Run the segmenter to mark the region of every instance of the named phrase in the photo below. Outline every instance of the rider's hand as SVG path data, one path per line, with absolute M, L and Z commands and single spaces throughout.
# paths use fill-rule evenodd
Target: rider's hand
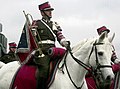
M 62 43 L 63 47 L 64 47 L 69 50 L 71 51 L 70 42 L 71 41 L 63 41 Z
M 68 46 L 68 41 L 63 41 L 62 44 L 63 47 L 67 48 Z

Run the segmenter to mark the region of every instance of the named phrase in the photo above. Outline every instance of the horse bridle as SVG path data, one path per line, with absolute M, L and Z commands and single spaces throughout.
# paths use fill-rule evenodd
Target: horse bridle
M 97 68 L 95 69 L 105 68 L 103 67 L 108 67 L 112 68 L 112 66 L 110 65 L 102 65 L 99 63 L 98 56 L 97 49 L 96 45 L 101 45 L 105 43 L 96 43 L 96 42 L 92 45 L 95 47 L 95 51 L 96 61 Z
M 100 79 L 103 79 L 102 75 L 101 70 L 99 69 L 108 67 L 107 68 L 109 67 L 112 68 L 112 66 L 111 65 L 102 65 L 99 63 L 99 60 L 98 60 L 98 53 L 97 53 L 97 48 L 96 45 L 103 45 L 104 43 L 97 43 L 96 42 L 93 44 L 93 48 L 92 49 L 94 49 L 95 48 L 96 64 L 97 65 L 96 68 L 92 68 L 92 70 L 91 73 L 93 78 L 94 78 L 97 89 L 99 89 L 99 86 L 98 85 L 99 85 L 99 82 L 101 82 L 101 80 Z M 97 81 L 97 78 L 99 79 L 99 82 Z M 96 78 L 96 76 L 98 77 Z M 89 59 L 90 59 L 90 56 Z M 92 54 L 92 53 L 91 53 Z M 102 82 L 103 82 L 103 81 Z
M 111 65 L 102 65 L 99 63 L 99 60 L 98 60 L 98 53 L 97 53 L 97 48 L 96 45 L 103 45 L 104 43 L 96 43 L 96 40 L 95 43 L 93 44 L 92 49 L 91 48 L 90 55 L 89 55 L 88 59 L 90 59 L 91 56 L 95 47 L 96 65 L 97 65 L 96 68 L 94 68 L 91 65 L 88 65 L 82 62 L 83 62 L 76 58 L 76 57 L 74 57 L 73 53 L 71 52 L 71 50 L 67 50 L 67 52 L 65 56 L 63 65 L 60 67 L 60 69 L 63 69 L 63 67 L 65 65 L 65 67 L 67 71 L 67 73 L 72 83 L 76 87 L 76 89 L 81 89 L 84 83 L 83 81 L 82 85 L 79 87 L 74 82 L 71 77 L 66 64 L 66 57 L 68 52 L 69 52 L 74 60 L 80 65 L 85 68 L 85 69 L 88 70 L 89 73 L 91 73 L 94 79 L 97 80 L 95 79 L 95 75 L 94 74 L 96 73 L 96 71 L 98 71 L 99 70 L 99 74 L 101 71 L 100 71 L 100 68 L 110 67 L 111 68 L 112 66 Z M 98 87 L 96 83 L 96 86 Z M 69 46 L 68 48 L 70 48 Z M 65 73 L 63 72 L 63 73 Z M 63 70 L 62 70 L 63 71 Z

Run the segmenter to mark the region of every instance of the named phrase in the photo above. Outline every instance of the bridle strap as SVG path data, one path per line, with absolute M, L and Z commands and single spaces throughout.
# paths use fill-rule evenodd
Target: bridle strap
M 97 49 L 96 45 L 102 45 L 104 43 L 96 43 L 96 41 L 93 45 L 94 48 L 95 46 L 95 50 L 96 62 L 97 67 L 94 69 L 92 75 L 95 81 L 96 87 L 99 89 L 97 80 L 94 74 L 99 71 L 101 71 L 100 68 L 110 67 L 111 68 L 113 66 L 109 65 L 102 65 L 99 63 L 98 56 Z M 98 71 L 97 72 L 97 70 L 98 70 Z M 99 74 L 98 73 L 98 75 L 99 75 Z
M 97 69 L 98 67 L 98 69 L 107 67 L 112 68 L 112 66 L 108 65 L 98 65 Z
M 80 65 L 86 69 L 86 70 L 91 71 L 92 71 L 92 67 L 87 65 L 83 62 L 79 60 L 75 57 L 74 57 L 72 52 L 68 50 L 73 59 Z M 91 54 L 89 55 L 91 55 L 93 50 L 91 50 Z
M 95 69 L 105 68 L 106 67 L 110 67 L 111 68 L 113 66 L 109 65 L 100 65 L 98 58 L 98 55 L 96 45 L 102 45 L 104 43 L 96 43 L 96 42 L 92 45 L 95 46 L 95 50 L 96 62 L 97 68 Z

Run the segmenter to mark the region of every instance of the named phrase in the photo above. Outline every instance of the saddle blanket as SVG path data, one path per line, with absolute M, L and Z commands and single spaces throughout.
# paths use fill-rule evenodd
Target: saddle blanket
M 16 74 L 14 80 L 13 79 L 13 84 L 12 84 L 10 89 L 36 89 L 37 82 L 36 77 L 36 71 L 37 67 L 35 66 L 24 65 L 22 66 L 21 67 Z
M 86 84 L 87 82 L 88 89 L 97 89 L 96 86 L 96 84 L 93 78 L 94 77 L 88 77 L 84 78 L 86 79 Z M 114 89 L 113 82 L 113 80 L 110 86 L 111 87 L 107 89 Z

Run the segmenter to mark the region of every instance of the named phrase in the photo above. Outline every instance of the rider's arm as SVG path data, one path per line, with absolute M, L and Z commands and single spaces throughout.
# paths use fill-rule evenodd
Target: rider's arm
M 58 42 L 62 45 L 62 46 L 67 48 L 68 44 L 68 42 L 65 37 L 62 33 L 62 29 L 61 28 L 58 24 L 57 22 L 53 22 L 53 32 L 54 30 L 57 37 Z

